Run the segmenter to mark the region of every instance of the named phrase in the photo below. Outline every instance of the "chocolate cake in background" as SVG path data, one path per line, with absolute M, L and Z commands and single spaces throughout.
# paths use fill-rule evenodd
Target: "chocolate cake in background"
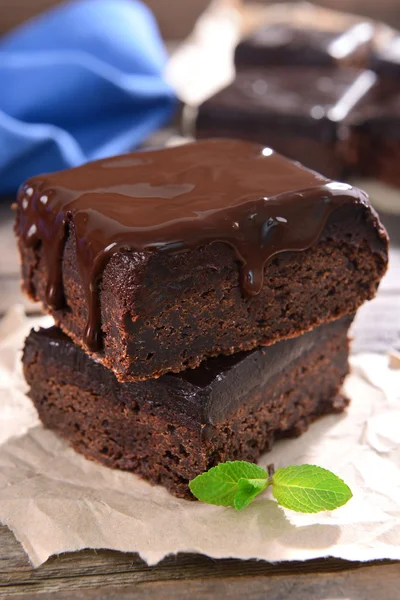
M 381 81 L 382 93 L 379 103 L 374 100 L 365 106 L 365 110 L 351 126 L 351 130 L 347 159 L 353 173 L 369 179 L 374 178 L 389 185 L 400 188 L 400 78 L 397 88 L 390 81 L 388 86 L 385 81 Z
M 400 33 L 388 41 L 383 46 L 376 48 L 372 54 L 370 61 L 370 68 L 376 72 L 380 77 L 387 80 L 400 82 Z
M 284 66 L 274 67 L 241 69 L 232 84 L 199 106 L 195 127 L 196 138 L 222 137 L 246 139 L 270 146 L 279 152 L 329 177 L 339 179 L 344 178 L 347 169 L 345 147 L 349 134 L 349 127 L 357 107 L 376 83 L 376 77 L 372 72 L 346 68 L 318 68 Z
M 268 24 L 263 26 L 238 44 L 235 53 L 234 60 L 236 68 L 240 70 L 244 67 L 261 67 L 297 65 L 322 67 L 331 66 L 349 66 L 359 68 L 365 68 L 368 64 L 376 30 L 376 26 L 370 22 L 361 22 L 344 26 L 334 29 L 322 27 L 317 23 L 310 23 L 305 27 L 298 24 L 288 22 L 284 23 Z
M 387 45 L 375 52 L 371 60 L 371 65 L 379 76 L 371 94 L 367 94 L 356 117 L 351 125 L 350 142 L 347 149 L 347 159 L 352 173 L 370 179 L 374 178 L 392 186 L 400 188 L 400 172 L 399 168 L 400 160 L 400 35 L 391 40 Z
M 315 6 L 279 13 L 277 22 L 267 22 L 238 44 L 234 58 L 237 73 L 233 83 L 199 105 L 195 118 L 184 124 L 184 129 L 199 139 L 214 136 L 246 139 L 268 145 L 292 159 L 297 160 L 329 177 L 346 180 L 351 176 L 373 178 L 397 187 L 400 183 L 397 166 L 399 151 L 400 34 L 382 24 L 346 16 L 340 13 L 331 13 L 319 21 L 313 22 L 308 16 L 319 13 Z

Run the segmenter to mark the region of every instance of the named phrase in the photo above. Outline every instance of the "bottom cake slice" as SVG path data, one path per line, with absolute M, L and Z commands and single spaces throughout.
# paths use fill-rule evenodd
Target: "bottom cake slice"
M 30 395 L 45 426 L 60 434 L 79 452 L 110 467 L 132 471 L 154 483 L 163 485 L 174 495 L 191 498 L 187 482 L 198 474 L 222 461 L 240 459 L 254 461 L 280 436 L 301 434 L 312 421 L 323 414 L 342 411 L 348 403 L 340 394 L 340 387 L 348 369 L 348 330 L 353 317 L 345 317 L 332 323 L 320 326 L 305 334 L 261 349 L 210 359 L 196 369 L 177 374 L 167 374 L 158 379 L 129 383 L 119 383 L 112 372 L 88 356 L 56 327 L 31 332 L 26 341 L 23 360 L 25 376 L 30 388 Z

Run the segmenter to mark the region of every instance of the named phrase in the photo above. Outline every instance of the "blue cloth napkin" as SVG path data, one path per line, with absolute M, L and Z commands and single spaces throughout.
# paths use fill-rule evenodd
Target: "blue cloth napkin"
M 172 116 L 176 103 L 175 94 L 162 77 L 167 57 L 154 17 L 145 5 L 136 0 L 84 0 L 63 5 L 40 16 L 0 39 L 0 195 L 14 192 L 25 179 L 36 174 L 75 166 L 87 161 L 128 151 L 137 145 L 154 130 L 164 124 Z

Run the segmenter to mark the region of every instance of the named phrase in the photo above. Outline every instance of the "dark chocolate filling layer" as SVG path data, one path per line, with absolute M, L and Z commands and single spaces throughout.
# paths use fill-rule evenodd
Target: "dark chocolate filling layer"
M 308 355 L 318 344 L 322 344 L 349 328 L 354 316 L 350 315 L 329 324 L 318 327 L 298 337 L 276 343 L 271 346 L 227 356 L 220 356 L 208 359 L 195 369 L 189 369 L 177 374 L 168 373 L 157 379 L 149 379 L 145 381 L 120 383 L 116 379 L 114 374 L 84 352 L 56 327 L 46 329 L 32 330 L 27 340 L 25 355 L 32 344 L 45 345 L 48 360 L 61 361 L 64 367 L 74 372 L 85 372 L 90 380 L 102 385 L 109 390 L 110 402 L 119 389 L 125 389 L 132 398 L 145 397 L 156 413 L 162 408 L 181 415 L 183 419 L 209 425 L 215 425 L 226 420 L 241 407 L 251 390 L 268 384 L 285 375 L 300 358 Z

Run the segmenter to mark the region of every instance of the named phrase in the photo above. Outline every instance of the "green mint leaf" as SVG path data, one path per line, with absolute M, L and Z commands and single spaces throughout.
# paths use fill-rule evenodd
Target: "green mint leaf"
M 240 496 L 237 505 L 244 509 L 245 503 L 245 489 L 249 489 L 250 501 L 258 494 L 254 494 L 254 489 L 257 485 L 245 488 L 243 483 L 239 484 L 240 480 L 268 480 L 268 474 L 260 466 L 244 461 L 233 461 L 219 464 L 208 471 L 198 476 L 189 483 L 189 487 L 193 495 L 201 501 L 211 504 L 223 506 L 235 506 L 235 496 L 240 491 Z
M 350 488 L 338 477 L 330 471 L 314 465 L 304 465 L 300 466 L 291 466 L 276 470 L 272 478 L 272 492 L 275 498 L 281 506 L 298 512 L 309 513 L 315 513 L 327 510 L 333 510 L 347 503 L 353 495 Z
M 262 479 L 240 479 L 238 483 L 236 495 L 235 493 L 234 498 L 234 506 L 237 510 L 241 510 L 245 508 L 261 493 L 268 487 L 268 480 L 264 478 Z

